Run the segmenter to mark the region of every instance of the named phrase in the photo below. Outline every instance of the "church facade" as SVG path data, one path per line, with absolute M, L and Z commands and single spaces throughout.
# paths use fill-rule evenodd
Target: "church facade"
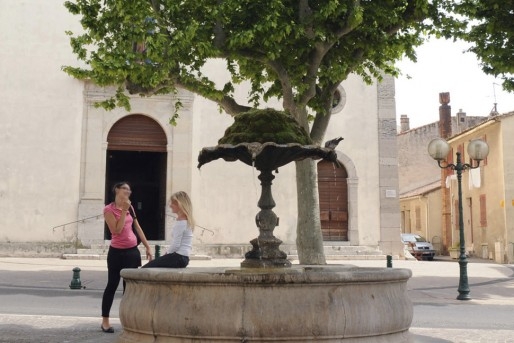
M 79 249 L 109 244 L 102 214 L 103 207 L 113 199 L 110 190 L 115 182 L 128 180 L 133 190 L 132 201 L 146 235 L 153 244 L 166 244 L 173 217 L 166 203 L 170 195 L 179 189 L 188 192 L 193 200 L 196 222 L 194 252 L 218 256 L 242 256 L 250 246 L 249 241 L 258 235 L 255 219 L 260 190 L 257 170 L 240 162 L 215 161 L 197 169 L 197 157 L 203 147 L 215 146 L 233 120 L 212 102 L 186 91 L 179 91 L 176 95 L 146 97 L 132 96 L 131 111 L 119 108 L 109 112 L 97 107 L 95 103 L 110 96 L 113 90 L 73 79 L 60 70 L 63 65 L 76 65 L 65 30 L 80 31 L 79 22 L 57 1 L 41 1 L 21 0 L 1 9 L 5 20 L 0 21 L 0 33 L 4 48 L 0 53 L 0 131 L 0 211 L 0 255 L 56 255 L 75 252 Z M 382 82 L 366 85 L 358 76 L 351 76 L 339 87 L 340 103 L 334 109 L 325 138 L 344 137 L 335 152 L 344 168 L 334 169 L 331 163 L 318 161 L 318 180 L 323 237 L 328 245 L 372 248 L 384 254 L 401 255 L 397 160 L 394 79 L 386 76 Z M 274 234 L 283 241 L 286 252 L 295 251 L 297 208 L 297 194 L 294 163 L 281 168 L 273 181 L 272 191 L 276 205 L 274 211 L 280 219 Z M 220 82 L 229 75 L 219 60 L 209 63 L 209 72 Z M 169 125 L 177 100 L 182 103 L 177 126 Z M 243 100 L 247 89 L 240 89 L 238 96 Z M 266 106 L 281 108 L 278 101 Z

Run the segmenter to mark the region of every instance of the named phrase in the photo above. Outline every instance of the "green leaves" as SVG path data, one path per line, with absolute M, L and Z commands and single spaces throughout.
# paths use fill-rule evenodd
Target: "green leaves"
M 450 2 L 446 5 L 457 15 L 453 19 L 455 24 L 458 28 L 455 33 L 455 37 L 466 41 L 473 44 L 469 50 L 477 55 L 482 64 L 482 70 L 487 74 L 499 77 L 503 80 L 503 88 L 508 91 L 514 91 L 514 0 L 462 0 L 455 2 Z
M 392 65 L 405 54 L 415 60 L 414 47 L 421 44 L 420 33 L 427 30 L 431 33 L 440 32 L 448 20 L 439 7 L 442 0 L 396 0 L 380 1 L 336 0 L 262 0 L 162 0 L 158 2 L 150 0 L 77 0 L 65 2 L 65 7 L 73 14 L 79 16 L 85 32 L 76 36 L 70 33 L 70 42 L 74 53 L 90 67 L 82 69 L 71 66 L 63 67 L 64 71 L 77 78 L 88 78 L 102 86 L 113 85 L 126 88 L 133 94 L 149 95 L 173 92 L 178 85 L 219 103 L 228 113 L 234 114 L 246 108 L 234 102 L 234 86 L 247 80 L 251 88 L 246 101 L 257 107 L 263 101 L 273 97 L 284 98 L 284 107 L 293 114 L 308 113 L 302 110 L 306 105 L 316 112 L 328 113 L 333 88 L 351 73 L 359 74 L 367 83 L 380 76 L 384 72 L 394 74 L 398 72 Z M 215 58 L 226 59 L 231 78 L 218 83 L 208 74 L 204 74 L 206 61 Z M 107 106 L 119 105 L 127 107 L 127 100 L 119 93 Z

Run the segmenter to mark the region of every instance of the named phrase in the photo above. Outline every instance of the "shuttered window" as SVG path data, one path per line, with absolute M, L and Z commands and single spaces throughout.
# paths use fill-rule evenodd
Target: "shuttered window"
M 486 202 L 486 196 L 485 194 L 481 194 L 480 197 L 480 224 L 482 227 L 486 227 L 487 225 L 487 221 Z
M 415 209 L 416 223 L 416 227 L 418 230 L 421 229 L 421 210 L 419 206 L 418 205 Z
M 153 119 L 144 115 L 139 114 L 135 114 L 124 117 L 114 124 L 109 133 L 107 138 L 108 146 L 108 150 L 138 151 L 167 152 L 167 139 L 165 133 L 160 125 Z

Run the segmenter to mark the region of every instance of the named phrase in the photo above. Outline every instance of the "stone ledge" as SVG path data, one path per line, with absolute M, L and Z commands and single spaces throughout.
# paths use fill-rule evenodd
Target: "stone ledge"
M 382 260 L 386 261 L 387 257 L 386 255 L 366 255 L 360 254 L 358 255 L 325 255 L 325 259 L 328 260 Z M 298 255 L 288 255 L 287 259 L 291 261 L 295 260 L 298 260 Z M 398 260 L 399 258 L 397 255 L 392 258 Z
M 80 254 L 62 254 L 61 258 L 63 259 L 76 260 L 106 260 L 107 258 L 107 254 L 86 254 L 82 253 Z M 209 256 L 205 255 L 191 255 L 189 260 L 209 260 L 213 259 Z M 142 260 L 146 260 L 146 256 L 142 254 Z

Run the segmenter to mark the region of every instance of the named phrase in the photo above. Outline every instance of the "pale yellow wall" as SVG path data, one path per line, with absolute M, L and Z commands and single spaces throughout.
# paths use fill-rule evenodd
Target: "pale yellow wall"
M 462 178 L 463 219 L 466 247 L 467 251 L 477 257 L 490 258 L 500 263 L 506 262 L 511 263 L 514 259 L 514 157 L 511 151 L 514 144 L 514 120 L 512 115 L 502 115 L 454 137 L 450 139 L 450 144 L 453 150 L 453 163 L 456 163 L 456 152 L 459 145 L 464 144 L 464 156 L 463 163 L 470 163 L 467 151 L 468 143 L 473 139 L 486 138 L 490 150 L 486 165 L 482 164 L 480 168 L 481 184 L 480 188 L 470 187 L 470 170 L 463 171 Z M 441 236 L 441 190 L 422 196 L 405 198 L 400 200 L 400 209 L 403 213 L 402 231 L 407 232 L 413 232 L 421 234 L 434 242 L 434 236 Z M 450 238 L 450 244 L 459 244 L 459 226 L 457 213 L 458 209 L 454 204 L 458 201 L 458 184 L 456 174 L 450 182 L 451 222 L 452 228 Z M 480 194 L 486 194 L 486 207 L 487 225 L 481 225 L 480 216 Z M 416 207 L 420 207 L 422 221 L 420 230 L 415 228 Z
M 437 242 L 441 242 L 441 213 L 442 209 L 441 202 L 441 190 L 438 189 L 425 194 L 402 199 L 400 199 L 400 210 L 404 216 L 404 223 L 402 223 L 402 232 L 407 233 L 415 233 L 424 237 L 428 240 L 434 243 L 434 249 L 439 250 L 441 245 L 437 246 Z M 417 226 L 416 221 L 416 208 L 420 209 L 419 229 Z
M 462 175 L 462 186 L 463 214 L 466 249 L 481 257 L 483 250 L 482 244 L 487 244 L 487 251 L 494 253 L 495 242 L 499 241 L 505 243 L 505 226 L 504 201 L 503 154 L 502 144 L 503 136 L 501 131 L 502 123 L 492 121 L 451 140 L 451 145 L 455 152 L 458 145 L 464 143 L 465 155 L 465 162 L 469 164 L 469 157 L 467 153 L 467 145 L 470 140 L 485 137 L 489 146 L 489 155 L 487 159 L 487 165 L 480 166 L 481 178 L 481 188 L 469 188 L 469 170 L 464 171 Z M 486 194 L 487 226 L 482 226 L 480 220 L 480 194 Z M 458 222 L 456 223 L 452 212 L 453 233 L 454 237 L 453 242 L 459 242 Z M 458 200 L 457 184 L 454 180 L 451 196 L 453 200 Z M 471 209 L 469 203 L 471 199 Z
M 505 247 L 507 262 L 512 264 L 514 261 L 514 184 L 514 155 L 512 152 L 514 145 L 514 116 L 504 117 L 502 121 L 502 142 L 498 149 L 502 151 L 503 173 L 503 182 L 505 186 L 504 193 L 504 206 L 506 231 L 504 235 Z

